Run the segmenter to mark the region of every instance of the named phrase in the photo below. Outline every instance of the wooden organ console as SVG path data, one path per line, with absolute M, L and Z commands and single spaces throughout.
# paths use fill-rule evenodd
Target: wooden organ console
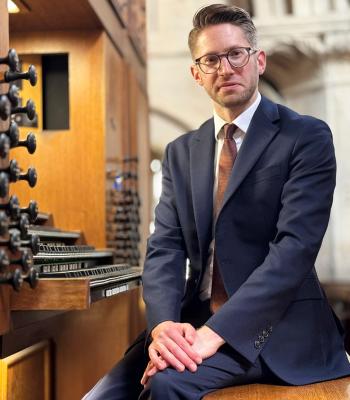
M 8 18 L 5 0 L 0 0 L 0 399 L 31 400 L 79 399 L 117 362 L 130 343 L 145 326 L 142 304 L 140 300 L 141 268 L 150 218 L 150 187 L 147 95 L 145 91 L 146 73 L 144 38 L 144 1 L 105 0 L 99 1 L 91 0 L 64 1 L 56 8 L 42 0 L 28 0 L 26 14 Z M 66 69 L 68 116 L 63 127 L 50 128 L 47 124 L 47 110 L 61 107 L 47 103 L 47 60 L 60 55 L 66 58 Z M 98 81 L 90 76 L 99 76 Z

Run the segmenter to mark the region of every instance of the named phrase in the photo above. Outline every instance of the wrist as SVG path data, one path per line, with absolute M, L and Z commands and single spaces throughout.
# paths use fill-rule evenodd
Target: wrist
M 222 346 L 222 345 L 226 343 L 224 339 L 213 330 L 204 324 L 198 331 L 198 334 L 200 334 L 204 340 L 214 345 L 218 348 Z

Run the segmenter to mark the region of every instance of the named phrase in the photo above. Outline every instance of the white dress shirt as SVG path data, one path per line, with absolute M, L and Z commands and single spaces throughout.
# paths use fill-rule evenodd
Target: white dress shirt
M 235 130 L 233 137 L 235 141 L 238 153 L 250 124 L 252 118 L 261 100 L 261 96 L 259 92 L 257 97 L 253 104 L 235 119 L 229 123 L 234 124 L 239 128 Z M 215 145 L 214 166 L 214 173 L 213 206 L 215 203 L 215 197 L 218 183 L 219 157 L 223 144 L 223 136 L 219 134 L 223 128 L 228 122 L 224 120 L 216 114 L 214 109 L 214 131 L 216 143 Z M 213 260 L 214 238 L 210 245 L 208 254 L 207 267 L 202 280 L 201 284 L 199 297 L 203 301 L 211 297 L 212 278 L 213 270 Z M 213 230 L 216 222 L 213 219 Z

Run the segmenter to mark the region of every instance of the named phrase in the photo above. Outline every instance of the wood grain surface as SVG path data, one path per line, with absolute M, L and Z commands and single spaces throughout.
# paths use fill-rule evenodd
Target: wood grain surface
M 33 291 L 28 285 L 24 285 L 19 292 L 11 291 L 10 308 L 13 311 L 38 310 L 76 310 L 89 308 L 90 302 L 90 298 L 89 279 L 81 278 L 72 278 L 62 279 L 57 278 L 53 279 L 40 279 L 37 286 Z
M 36 32 L 12 33 L 10 38 L 11 46 L 15 47 L 20 55 L 69 53 L 69 102 L 70 126 L 68 130 L 46 131 L 39 129 L 21 129 L 21 137 L 25 137 L 29 131 L 34 131 L 37 141 L 37 151 L 29 156 L 24 148 L 13 149 L 13 156 L 25 171 L 32 164 L 38 172 L 37 187 L 29 188 L 27 182 L 19 182 L 13 185 L 12 191 L 18 195 L 21 204 L 26 205 L 30 199 L 35 199 L 38 203 L 40 211 L 52 213 L 57 227 L 63 229 L 82 230 L 88 243 L 97 247 L 105 247 L 105 83 L 105 73 L 103 69 L 105 34 L 99 31 L 51 31 L 50 33 Z M 40 96 L 40 83 L 37 90 Z M 38 106 L 39 118 L 41 111 Z
M 249 385 L 232 387 L 216 391 L 204 397 L 205 400 L 279 400 L 346 400 L 350 399 L 350 377 L 302 386 L 280 386 L 261 384 L 253 384 Z

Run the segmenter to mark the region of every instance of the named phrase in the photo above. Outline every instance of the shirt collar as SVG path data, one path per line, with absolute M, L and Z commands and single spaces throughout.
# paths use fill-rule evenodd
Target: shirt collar
M 259 92 L 258 93 L 256 100 L 242 113 L 235 119 L 230 123 L 234 123 L 243 133 L 247 132 L 249 125 L 254 114 L 261 101 L 261 96 Z M 216 140 L 218 140 L 218 135 L 223 126 L 228 123 L 224 120 L 214 111 L 213 113 L 214 115 L 214 122 L 215 132 L 214 130 Z

